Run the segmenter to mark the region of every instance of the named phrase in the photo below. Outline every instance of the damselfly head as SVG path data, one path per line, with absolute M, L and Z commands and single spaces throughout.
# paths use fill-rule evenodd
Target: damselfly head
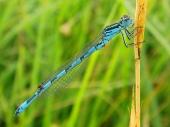
M 120 21 L 119 24 L 120 24 L 122 28 L 126 28 L 133 25 L 134 23 L 132 19 L 127 15 L 123 15 L 125 16 L 122 16 Z

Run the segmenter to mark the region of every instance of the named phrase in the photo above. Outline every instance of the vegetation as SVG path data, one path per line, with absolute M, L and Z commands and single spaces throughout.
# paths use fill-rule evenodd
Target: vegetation
M 0 0 L 0 97 L 0 126 L 13 127 L 30 127 L 32 126 L 53 127 L 125 127 L 129 126 L 131 102 L 132 91 L 132 87 L 135 83 L 135 70 L 134 49 L 125 47 L 122 42 L 121 35 L 115 38 L 102 50 L 94 54 L 80 66 L 74 70 L 66 77 L 55 83 L 55 86 L 48 91 L 36 101 L 23 113 L 18 117 L 14 116 L 16 106 L 32 95 L 42 81 L 52 74 L 67 62 L 70 58 L 74 58 L 79 53 L 86 47 L 91 44 L 104 27 L 119 20 L 123 14 L 127 14 L 134 18 L 135 8 L 135 1 L 123 0 L 53 0 L 31 0 L 27 1 L 21 0 Z M 170 108 L 169 110 L 170 102 L 170 48 L 170 23 L 169 25 L 170 18 L 169 11 L 170 5 L 170 1 L 166 0 L 162 1 L 154 0 L 149 0 L 147 13 L 147 17 L 145 33 L 145 40 L 141 52 L 141 127 L 170 127 Z

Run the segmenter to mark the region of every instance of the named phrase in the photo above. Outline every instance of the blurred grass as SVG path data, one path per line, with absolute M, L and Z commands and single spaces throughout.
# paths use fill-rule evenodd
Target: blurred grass
M 40 0 L 42 1 L 34 0 L 25 1 L 19 0 L 0 0 L 0 68 L 0 126 L 14 127 L 19 126 L 23 127 L 40 126 L 63 127 L 61 126 L 76 127 L 111 127 L 123 127 L 128 126 L 130 114 L 129 110 L 131 101 L 131 87 L 134 83 L 134 65 L 133 48 L 128 49 L 123 46 L 120 36 L 112 40 L 111 43 L 102 50 L 92 55 L 86 63 L 87 67 L 77 76 L 70 82 L 68 88 L 63 88 L 58 95 L 46 96 L 42 97 L 35 102 L 19 117 L 14 117 L 15 106 L 31 95 L 40 83 L 71 58 L 74 58 L 76 53 L 80 52 L 96 38 L 99 33 L 105 26 L 115 22 L 124 14 L 128 14 L 133 17 L 133 13 L 134 3 L 129 1 L 119 0 L 111 1 L 97 0 L 93 1 L 87 0 L 77 0 L 73 1 L 65 0 Z M 170 17 L 169 13 L 170 3 L 168 0 L 161 1 L 153 0 L 149 0 L 148 13 L 145 36 L 145 40 L 146 44 L 143 45 L 142 57 L 141 110 L 142 118 L 141 122 L 143 127 L 170 127 L 170 100 L 170 85 L 170 39 L 169 35 L 170 31 Z

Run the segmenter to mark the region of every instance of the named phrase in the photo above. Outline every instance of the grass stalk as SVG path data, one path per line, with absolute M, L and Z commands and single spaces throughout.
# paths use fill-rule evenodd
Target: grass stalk
M 130 127 L 140 127 L 140 63 L 141 45 L 144 39 L 144 31 L 146 15 L 146 8 L 147 0 L 136 0 L 136 4 L 135 19 L 135 27 L 137 31 L 137 35 L 135 37 L 134 42 L 135 46 L 134 44 L 135 63 L 135 89 L 134 93 L 135 97 L 132 97 L 132 103 L 131 116 L 131 120 L 129 121 L 135 120 L 132 122 L 130 122 Z

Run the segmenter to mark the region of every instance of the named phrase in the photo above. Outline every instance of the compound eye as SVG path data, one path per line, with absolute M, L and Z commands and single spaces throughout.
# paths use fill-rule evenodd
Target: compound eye
M 130 19 L 129 18 L 129 16 L 127 15 L 125 15 L 121 18 L 124 20 Z

